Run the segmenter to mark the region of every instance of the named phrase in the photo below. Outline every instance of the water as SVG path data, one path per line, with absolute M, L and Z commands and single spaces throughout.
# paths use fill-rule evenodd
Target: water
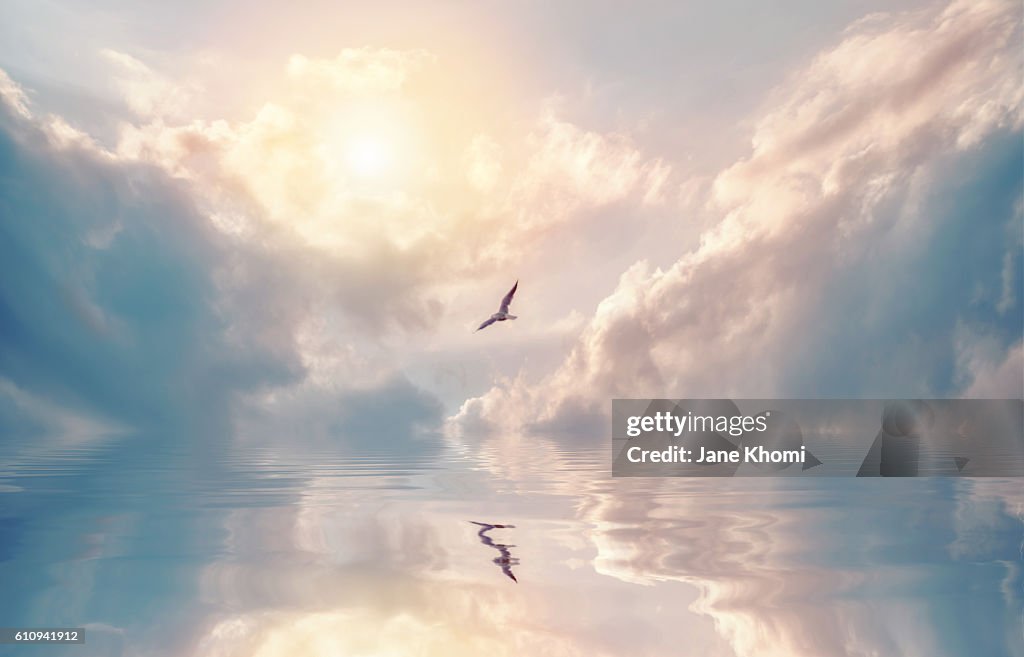
M 86 645 L 0 647 L 3 655 L 271 657 L 275 656 L 646 655 L 748 656 L 919 655 L 1024 656 L 1022 552 L 1024 492 L 1019 480 L 921 479 L 912 480 L 612 479 L 608 448 L 568 450 L 543 439 L 515 445 L 446 446 L 411 454 L 384 451 L 347 454 L 235 443 L 215 451 L 209 441 L 138 435 L 70 447 L 8 446 L 0 454 L 0 618 L 3 626 L 85 626 Z

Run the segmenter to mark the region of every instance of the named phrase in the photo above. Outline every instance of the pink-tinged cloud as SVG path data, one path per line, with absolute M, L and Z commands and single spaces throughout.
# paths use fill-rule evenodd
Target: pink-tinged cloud
M 934 163 L 976 147 L 997 130 L 1020 130 L 1024 92 L 1019 64 L 1020 12 L 1013 2 L 954 2 L 941 9 L 870 17 L 851 26 L 837 46 L 821 54 L 774 92 L 771 107 L 756 124 L 750 155 L 719 173 L 707 204 L 722 219 L 700 237 L 700 246 L 664 270 L 640 261 L 623 274 L 617 287 L 600 305 L 568 357 L 554 372 L 535 385 L 521 378 L 466 402 L 451 423 L 455 433 L 476 433 L 491 427 L 514 433 L 525 427 L 571 427 L 602 431 L 600 422 L 612 397 L 769 396 L 779 394 L 808 343 L 816 340 L 832 351 L 842 347 L 815 333 L 825 314 L 837 311 L 827 286 L 852 265 L 878 258 L 878 268 L 900 271 L 901 261 L 933 227 L 916 208 L 931 189 Z M 908 348 L 907 363 L 883 363 L 882 377 L 907 394 L 927 392 L 926 384 L 914 377 L 913 348 Z M 851 321 L 871 321 L 863 308 Z M 956 358 L 951 344 L 945 357 Z

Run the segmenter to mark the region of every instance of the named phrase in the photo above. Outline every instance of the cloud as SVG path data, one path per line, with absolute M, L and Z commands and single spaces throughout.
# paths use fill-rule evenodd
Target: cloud
M 442 445 L 440 430 L 443 419 L 443 408 L 437 399 L 400 376 L 392 374 L 381 382 L 343 380 L 326 384 L 311 378 L 301 385 L 275 389 L 247 397 L 246 402 L 239 410 L 235 431 L 239 444 L 269 446 L 287 442 L 290 450 L 330 450 L 336 457 L 351 454 L 387 454 L 391 462 L 401 462 L 436 456 Z
M 445 63 L 424 52 L 367 49 L 345 50 L 335 59 L 290 58 L 286 83 L 248 120 L 151 121 L 124 125 L 116 151 L 119 159 L 152 163 L 190 182 L 202 208 L 220 229 L 264 249 L 300 252 L 325 270 L 319 287 L 341 302 L 353 322 L 375 334 L 433 327 L 443 312 L 444 288 L 467 277 L 479 279 L 552 246 L 547 240 L 552 230 L 570 225 L 585 230 L 599 209 L 620 203 L 648 207 L 663 204 L 672 169 L 666 161 L 647 157 L 625 133 L 599 133 L 571 123 L 550 104 L 524 125 L 501 125 L 467 105 L 464 96 L 450 93 Z M 381 169 L 371 176 L 354 164 L 354 149 L 368 149 L 380 157 Z M 366 297 L 343 290 L 327 290 L 357 280 Z
M 351 94 L 396 92 L 405 84 L 409 77 L 437 59 L 430 53 L 423 50 L 404 50 L 361 48 L 345 48 L 333 59 L 311 59 L 299 54 L 292 55 L 288 62 L 287 71 L 289 76 L 312 89 L 325 87 Z
M 0 297 L 3 321 L 0 360 L 9 379 L 25 392 L 74 409 L 79 408 L 125 425 L 168 428 L 192 421 L 206 427 L 225 421 L 224 409 L 236 390 L 286 380 L 294 371 L 289 361 L 238 348 L 228 340 L 216 304 L 215 272 L 225 258 L 226 244 L 193 207 L 183 189 L 150 167 L 112 162 L 107 156 L 80 144 L 55 142 L 47 128 L 6 103 L 0 106 L 0 180 L 10 193 L 5 196 Z
M 198 90 L 194 85 L 178 83 L 157 72 L 138 59 L 128 54 L 111 49 L 102 49 L 99 54 L 107 61 L 114 65 L 116 71 L 113 78 L 115 85 L 119 88 L 128 107 L 141 117 L 176 117 L 182 115 L 193 102 Z
M 513 187 L 517 202 L 526 197 L 530 211 L 565 216 L 584 205 L 600 206 L 622 200 L 636 194 L 641 203 L 658 203 L 671 168 L 659 159 L 646 159 L 628 136 L 620 134 L 602 134 L 586 130 L 561 119 L 550 108 L 541 119 L 539 132 L 530 136 L 531 149 L 523 174 L 516 179 Z
M 441 413 L 437 400 L 399 376 L 388 359 L 370 358 L 325 367 L 325 358 L 337 352 L 336 328 L 384 320 L 386 314 L 428 315 L 432 307 L 406 295 L 401 276 L 417 276 L 414 267 L 393 267 L 401 255 L 392 247 L 367 245 L 361 260 L 340 262 L 287 239 L 243 239 L 216 226 L 191 195 L 191 185 L 150 164 L 121 158 L 86 141 L 63 139 L 52 130 L 52 120 L 33 118 L 18 87 L 10 87 L 0 107 L 0 182 L 7 191 L 0 249 L 0 361 L 6 376 L 0 383 L 0 402 L 10 411 L 5 426 L 27 438 L 58 433 L 64 439 L 136 432 L 230 439 L 237 413 L 251 413 L 247 427 L 264 422 L 261 439 L 275 442 L 297 427 L 353 449 L 373 448 L 372 437 L 381 435 L 427 454 L 436 445 Z M 366 367 L 382 373 L 380 382 L 353 375 Z M 362 319 L 336 319 L 334 304 Z M 257 400 L 276 399 L 262 407 Z
M 28 107 L 28 99 L 24 92 L 9 76 L 5 71 L 0 70 L 0 97 L 11 112 L 23 118 L 28 118 L 30 114 Z
M 973 339 L 965 336 L 961 343 L 958 364 L 963 378 L 968 382 L 963 393 L 963 397 L 969 398 L 1024 399 L 1024 343 L 1019 342 L 1003 352 L 995 340 Z
M 640 261 L 623 274 L 615 291 L 603 301 L 565 362 L 536 386 L 519 380 L 467 401 L 452 424 L 480 428 L 488 421 L 505 433 L 556 423 L 563 426 L 604 416 L 609 397 L 718 396 L 946 394 L 942 371 L 954 360 L 953 332 L 959 321 L 990 321 L 982 311 L 968 308 L 972 285 L 1001 286 L 1002 274 L 990 261 L 999 260 L 1006 221 L 1019 194 L 1022 87 L 1016 46 L 1022 36 L 1019 15 L 1010 2 L 955 2 L 942 9 L 874 16 L 851 27 L 838 45 L 815 58 L 774 93 L 771 107 L 755 125 L 751 154 L 718 174 L 707 204 L 721 219 L 701 236 L 700 245 L 665 270 Z M 948 270 L 950 257 L 961 258 L 959 276 Z M 977 222 L 978 211 L 991 219 Z
M 37 452 L 51 452 L 83 444 L 92 444 L 123 434 L 126 428 L 81 411 L 75 412 L 54 403 L 44 397 L 37 396 L 25 391 L 8 379 L 0 377 L 0 435 L 4 436 L 6 445 L 12 450 L 8 455 L 16 451 L 23 455 L 28 448 Z

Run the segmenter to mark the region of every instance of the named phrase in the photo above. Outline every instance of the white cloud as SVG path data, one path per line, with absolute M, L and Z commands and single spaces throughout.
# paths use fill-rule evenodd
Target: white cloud
M 113 78 L 116 86 L 120 89 L 124 99 L 130 109 L 142 117 L 148 118 L 163 117 L 179 117 L 188 109 L 198 91 L 193 85 L 176 82 L 154 70 L 138 59 L 128 54 L 111 49 L 101 49 L 100 55 L 115 67 L 116 71 Z
M 499 387 L 465 404 L 453 424 L 491 419 L 506 429 L 604 413 L 610 396 L 771 396 L 777 393 L 827 313 L 842 312 L 826 294 L 827 285 L 851 263 L 882 257 L 879 267 L 900 270 L 899 243 L 878 249 L 895 223 L 910 221 L 921 227 L 916 240 L 905 240 L 908 251 L 930 228 L 914 214 L 915 201 L 905 196 L 939 157 L 972 146 L 1001 127 L 1021 128 L 1022 90 L 1017 46 L 1021 36 L 1019 14 L 1011 2 L 955 2 L 944 9 L 874 17 L 853 26 L 839 45 L 816 58 L 775 93 L 774 107 L 755 127 L 751 155 L 717 175 L 709 206 L 721 216 L 720 222 L 701 236 L 700 246 L 663 271 L 640 262 L 624 274 L 616 290 L 602 303 L 564 364 L 537 386 L 525 381 Z M 604 170 L 603 184 L 612 191 L 635 179 L 615 166 Z M 904 393 L 926 392 L 923 382 L 904 382 Z M 891 211 L 903 198 L 904 212 Z
M 29 118 L 31 115 L 28 108 L 28 100 L 26 95 L 22 88 L 13 81 L 6 72 L 0 69 L 0 96 L 6 105 L 12 108 L 14 112 L 24 118 Z
M 345 48 L 333 59 L 311 59 L 299 54 L 292 55 L 288 62 L 287 71 L 289 76 L 312 89 L 321 89 L 325 87 L 351 94 L 398 92 L 412 74 L 437 60 L 432 54 L 423 50 L 405 50 L 361 48 Z
M 211 222 L 237 240 L 305 262 L 283 264 L 300 278 L 316 263 L 325 275 L 312 284 L 326 306 L 341 300 L 353 324 L 378 329 L 429 328 L 443 316 L 443 290 L 466 277 L 478 280 L 545 249 L 562 250 L 549 239 L 551 229 L 573 225 L 584 235 L 595 210 L 620 202 L 639 208 L 661 204 L 672 168 L 665 161 L 646 157 L 626 134 L 592 132 L 556 116 L 551 106 L 526 125 L 504 126 L 475 114 L 462 97 L 447 94 L 437 81 L 445 66 L 427 52 L 365 49 L 345 50 L 336 59 L 291 58 L 287 84 L 248 121 L 216 120 L 173 121 L 168 118 L 124 126 L 116 153 L 124 160 L 151 162 L 190 182 Z M 382 169 L 375 179 L 352 165 L 352 148 L 368 144 L 381 152 Z M 343 282 L 359 281 L 360 294 Z
M 959 345 L 958 364 L 962 377 L 967 383 L 962 396 L 967 398 L 1024 399 L 1024 343 L 1018 342 L 1008 350 L 1002 353 L 992 341 L 962 339 Z
M 552 213 L 556 216 L 563 216 L 583 205 L 603 205 L 622 200 L 637 192 L 642 202 L 657 202 L 671 167 L 659 159 L 646 159 L 628 136 L 619 134 L 602 134 L 586 130 L 561 119 L 550 110 L 542 117 L 538 131 L 529 137 L 530 151 L 523 173 L 515 182 L 513 194 L 516 201 L 532 201 L 531 211 Z

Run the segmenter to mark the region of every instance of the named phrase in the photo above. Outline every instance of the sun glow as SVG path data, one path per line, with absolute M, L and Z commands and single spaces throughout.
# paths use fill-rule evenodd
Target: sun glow
M 345 153 L 345 159 L 348 169 L 357 176 L 366 178 L 377 177 L 389 171 L 394 165 L 394 158 L 393 145 L 386 139 L 376 135 L 361 135 L 353 138 L 346 144 Z
M 407 248 L 426 234 L 441 234 L 457 223 L 497 184 L 505 151 L 498 144 L 503 141 L 483 103 L 468 102 L 464 94 L 469 83 L 461 70 L 447 71 L 434 64 L 434 57 L 419 51 L 347 50 L 334 59 L 312 59 L 296 55 L 289 63 L 287 81 L 266 100 L 252 120 L 203 125 L 203 137 L 222 146 L 227 172 L 242 182 L 270 219 L 293 231 L 310 244 L 338 253 L 358 252 L 370 233 Z M 497 93 L 489 87 L 475 85 L 474 97 L 490 98 Z
M 318 116 L 319 126 L 316 121 L 309 127 L 319 136 L 317 151 L 327 189 L 335 194 L 377 197 L 398 193 L 408 193 L 409 187 L 417 184 L 416 174 L 426 154 L 422 152 L 418 135 L 422 118 L 418 107 L 392 99 L 371 99 L 344 99 Z

